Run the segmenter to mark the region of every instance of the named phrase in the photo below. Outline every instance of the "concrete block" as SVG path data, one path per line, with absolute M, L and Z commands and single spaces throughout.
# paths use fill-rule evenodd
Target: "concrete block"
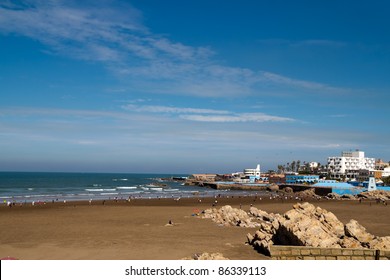
M 380 256 L 390 257 L 390 251 L 385 250 L 381 250 L 380 252 Z
M 342 250 L 340 249 L 332 249 L 332 255 L 338 256 L 336 255 L 342 255 Z
M 297 249 L 292 249 L 291 251 L 291 255 L 296 256 L 301 255 L 301 251 L 303 250 Z
M 332 250 L 332 249 L 327 248 L 325 249 L 321 249 L 321 254 L 325 256 L 331 256 L 333 255 Z
M 310 255 L 310 250 L 308 249 L 302 249 L 301 251 L 300 249 L 300 254 L 304 256 L 306 256 Z
M 351 257 L 349 256 L 337 256 L 337 260 L 351 260 Z
M 353 255 L 358 256 L 364 256 L 364 250 L 352 250 L 353 254 Z
M 270 254 L 271 254 L 272 257 L 280 256 L 281 254 L 281 252 L 277 250 L 271 250 Z
M 311 256 L 312 255 L 321 255 L 321 249 L 319 248 L 312 248 L 314 249 L 310 249 Z
M 349 256 L 353 255 L 352 250 L 348 249 L 343 249 L 342 251 L 342 255 L 344 255 L 345 257 L 345 255 Z
M 365 256 L 375 256 L 375 250 L 365 250 L 363 251 Z

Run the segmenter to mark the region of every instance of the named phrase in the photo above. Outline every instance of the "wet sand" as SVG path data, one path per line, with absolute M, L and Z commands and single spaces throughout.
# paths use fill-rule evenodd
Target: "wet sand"
M 18 259 L 37 260 L 44 259 L 74 260 L 83 259 L 96 260 L 100 259 L 115 260 L 169 260 L 190 257 L 197 253 L 207 252 L 211 253 L 218 252 L 230 259 L 269 259 L 258 253 L 245 243 L 247 233 L 254 233 L 256 229 L 218 226 L 210 220 L 197 218 L 194 213 L 211 207 L 215 198 L 202 198 L 201 204 L 196 197 L 177 201 L 169 199 L 119 201 L 108 201 L 103 205 L 102 201 L 93 201 L 91 206 L 87 201 L 62 203 L 58 202 L 32 206 L 28 205 L 9 207 L 0 205 L 0 258 L 11 256 Z M 333 213 L 345 224 L 351 219 L 355 219 L 374 235 L 383 236 L 390 235 L 390 207 L 370 201 L 324 201 L 309 201 Z M 243 210 L 249 210 L 250 204 L 267 212 L 282 213 L 291 209 L 296 200 L 288 200 L 284 201 L 266 198 L 261 200 L 251 197 L 218 198 L 218 207 L 229 205 L 239 208 L 240 203 Z M 173 222 L 174 226 L 167 226 L 169 220 Z

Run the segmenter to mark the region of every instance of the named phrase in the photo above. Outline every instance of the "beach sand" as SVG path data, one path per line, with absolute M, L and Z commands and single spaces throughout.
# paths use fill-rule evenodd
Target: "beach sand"
M 17 205 L 11 208 L 4 205 L 0 206 L 0 258 L 10 256 L 18 259 L 37 260 L 76 260 L 80 259 L 97 260 L 170 260 L 190 257 L 197 253 L 207 252 L 212 253 L 218 252 L 228 259 L 268 259 L 268 257 L 257 253 L 252 247 L 245 244 L 247 233 L 254 233 L 257 229 L 219 226 L 208 219 L 201 219 L 192 214 L 211 207 L 215 198 L 203 198 L 200 204 L 197 198 L 184 198 L 179 201 L 167 199 L 120 201 L 108 201 L 103 205 L 102 201 L 93 201 L 91 206 L 88 201 L 63 203 L 59 202 L 42 205 Z M 372 234 L 382 236 L 390 235 L 390 206 L 367 201 L 324 201 L 309 201 L 318 206 L 332 212 L 344 223 L 354 218 Z M 297 201 L 293 200 L 282 201 L 266 198 L 254 200 L 254 197 L 218 198 L 217 208 L 227 204 L 238 208 L 241 203 L 243 210 L 249 210 L 250 204 L 267 212 L 280 213 L 290 210 Z M 173 226 L 167 225 L 169 220 L 173 221 Z

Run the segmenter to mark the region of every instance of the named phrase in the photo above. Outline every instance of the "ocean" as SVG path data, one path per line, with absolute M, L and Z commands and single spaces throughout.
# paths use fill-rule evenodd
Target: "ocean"
M 214 196 L 226 192 L 195 186 L 184 186 L 183 182 L 177 181 L 165 180 L 165 178 L 180 177 L 188 176 L 185 174 L 154 174 L 100 173 L 59 173 L 37 172 L 0 172 L 0 201 L 5 203 L 9 201 L 18 203 L 33 202 L 71 201 L 78 200 L 101 200 L 137 198 L 171 198 L 199 196 Z M 246 192 L 239 192 L 244 195 Z

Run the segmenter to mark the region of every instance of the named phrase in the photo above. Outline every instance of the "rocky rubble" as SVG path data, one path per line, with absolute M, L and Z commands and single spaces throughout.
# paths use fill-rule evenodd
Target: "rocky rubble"
M 229 205 L 225 205 L 219 209 L 213 208 L 205 210 L 201 218 L 209 218 L 218 224 L 226 226 L 238 226 L 243 227 L 254 228 L 259 226 L 259 222 L 254 222 L 252 218 L 244 211 L 240 209 L 233 208 Z
M 365 228 L 356 221 L 352 220 L 345 225 L 332 213 L 326 210 L 306 202 L 302 204 L 299 203 L 293 206 L 293 209 L 282 215 L 275 215 L 262 213 L 262 216 L 257 215 L 261 224 L 259 229 L 254 236 L 248 235 L 248 243 L 252 245 L 262 253 L 269 254 L 269 249 L 272 244 L 284 245 L 307 246 L 325 248 L 359 248 L 382 249 L 386 250 L 390 249 L 390 236 L 384 237 L 375 236 L 367 232 Z M 253 209 L 249 212 L 253 213 L 257 211 Z
M 184 258 L 183 260 L 229 260 L 229 259 L 224 257 L 221 253 L 209 253 L 205 252 L 201 254 L 195 254 L 191 257 Z
M 239 209 L 235 209 L 230 206 L 225 206 L 219 209 L 210 209 L 205 211 L 204 218 L 211 218 L 216 222 L 223 225 L 228 225 L 257 228 L 255 234 L 247 233 L 247 242 L 260 252 L 267 255 L 270 255 L 270 245 L 280 245 L 306 246 L 325 248 L 365 248 L 386 250 L 390 250 L 390 236 L 382 237 L 375 236 L 367 232 L 366 229 L 355 220 L 350 221 L 344 225 L 333 213 L 309 203 L 296 203 L 292 209 L 282 215 L 278 214 L 268 213 L 251 206 L 249 213 Z
M 367 199 L 371 199 L 385 201 L 390 200 L 390 193 L 389 191 L 379 190 L 374 190 L 376 191 L 364 192 L 360 193 L 356 196 L 359 198 Z

